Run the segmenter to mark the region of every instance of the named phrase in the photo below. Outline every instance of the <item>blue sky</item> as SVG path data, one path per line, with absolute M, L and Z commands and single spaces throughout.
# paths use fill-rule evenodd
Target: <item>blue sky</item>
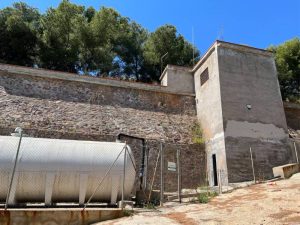
M 225 41 L 248 45 L 260 48 L 265 48 L 272 44 L 276 45 L 294 37 L 300 37 L 300 0 L 244 0 L 209 0 L 205 1 L 201 0 L 175 0 L 169 1 L 155 0 L 70 0 L 74 3 L 86 6 L 92 6 L 97 9 L 103 6 L 112 7 L 124 15 L 139 23 L 149 30 L 153 31 L 160 26 L 166 24 L 172 24 L 176 26 L 179 32 L 183 35 L 190 41 L 192 41 L 192 27 L 194 27 L 194 34 L 195 44 L 203 54 L 215 40 L 221 37 Z M 39 9 L 43 12 L 50 6 L 56 7 L 61 0 L 22 0 L 26 3 Z M 6 0 L 0 0 L 0 8 L 9 6 L 16 1 Z

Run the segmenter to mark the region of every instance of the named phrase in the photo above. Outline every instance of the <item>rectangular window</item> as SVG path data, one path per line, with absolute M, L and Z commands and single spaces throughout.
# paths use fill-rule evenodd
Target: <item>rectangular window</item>
M 201 87 L 209 78 L 208 68 L 207 68 L 201 73 L 200 77 Z

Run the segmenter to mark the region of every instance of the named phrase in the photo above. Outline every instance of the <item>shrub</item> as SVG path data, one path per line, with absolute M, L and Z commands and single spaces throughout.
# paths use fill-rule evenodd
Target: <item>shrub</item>
M 210 192 L 205 192 L 199 193 L 198 198 L 199 203 L 204 203 L 204 204 L 208 203 L 210 199 L 218 195 L 218 193 L 214 191 L 208 191 Z
M 205 140 L 203 136 L 203 132 L 201 127 L 199 123 L 195 123 L 193 127 L 192 128 L 192 139 L 193 143 L 197 144 L 201 144 L 205 143 Z
M 204 204 L 208 203 L 209 199 L 208 194 L 206 193 L 200 193 L 198 196 L 198 201 L 201 203 L 206 203 Z

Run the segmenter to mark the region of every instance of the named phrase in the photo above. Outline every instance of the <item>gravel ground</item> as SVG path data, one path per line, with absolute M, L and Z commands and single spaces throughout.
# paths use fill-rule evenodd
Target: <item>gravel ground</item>
M 293 225 L 300 224 L 300 173 L 293 175 L 290 179 L 254 185 L 232 191 L 234 192 L 224 194 L 216 197 L 207 204 L 201 204 L 197 203 L 191 204 L 185 204 L 169 203 L 165 206 L 149 212 L 142 212 L 136 213 L 132 216 L 100 223 L 96 225 L 127 225 L 151 224 L 155 225 L 164 224 L 168 225 L 173 224 L 194 225 L 199 224 L 228 224 L 232 225 L 236 224 L 241 225 L 245 224 L 272 225 L 279 225 L 288 224 Z

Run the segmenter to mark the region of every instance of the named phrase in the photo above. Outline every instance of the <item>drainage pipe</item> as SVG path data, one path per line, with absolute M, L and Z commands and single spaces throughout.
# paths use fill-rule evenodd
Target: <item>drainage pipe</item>
M 145 175 L 145 167 L 146 149 L 146 142 L 145 138 L 138 137 L 122 133 L 119 133 L 117 136 L 117 140 L 120 141 L 121 141 L 121 138 L 129 138 L 142 141 L 142 156 L 141 163 L 139 171 L 140 187 L 141 190 L 144 185 L 144 188 L 146 188 L 146 182 L 147 181 L 143 182 Z

